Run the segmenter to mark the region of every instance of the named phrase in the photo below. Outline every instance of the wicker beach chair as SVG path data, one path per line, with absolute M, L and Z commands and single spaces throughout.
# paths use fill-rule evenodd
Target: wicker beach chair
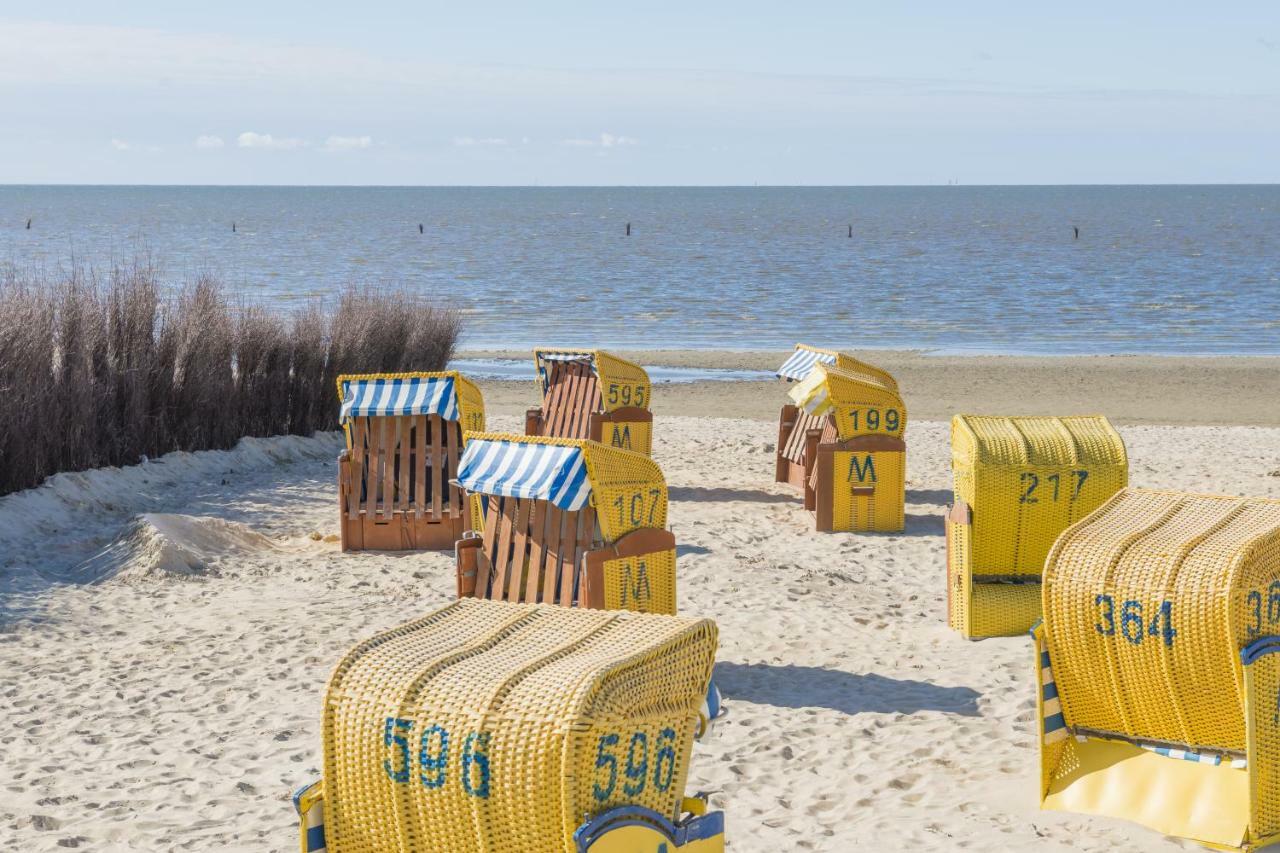
M 456 372 L 344 375 L 337 382 L 347 448 L 340 456 L 338 474 L 341 550 L 387 550 L 448 549 L 470 526 L 470 514 L 459 489 L 449 481 L 455 476 L 466 430 L 483 430 L 485 417 L 480 389 Z
M 526 434 L 532 436 L 591 440 L 615 447 L 636 451 L 647 455 L 651 452 L 652 414 L 648 407 L 651 399 L 651 385 L 646 371 L 639 365 L 598 350 L 583 351 L 540 349 L 534 352 L 538 381 L 543 400 L 540 408 L 528 410 L 526 417 Z
M 322 717 L 323 778 L 294 795 L 301 820 L 301 848 L 304 853 L 716 853 L 723 851 L 723 812 L 707 813 L 705 799 L 684 797 L 699 705 L 711 674 L 717 642 L 716 624 L 711 620 L 463 599 L 438 611 L 375 636 L 355 646 L 336 667 L 327 688 Z
M 1044 622 L 1034 630 L 1038 666 L 1042 808 L 1128 818 L 1169 836 L 1191 839 L 1216 848 L 1251 850 L 1280 841 L 1280 714 L 1280 534 L 1280 501 L 1125 489 L 1059 537 L 1048 556 L 1044 573 Z
M 472 434 L 459 467 L 458 483 L 471 494 L 475 533 L 457 542 L 458 596 L 673 614 L 676 610 L 674 535 L 666 529 L 667 491 L 661 470 L 648 456 L 586 440 L 554 439 L 498 434 Z
M 806 376 L 789 391 L 795 404 L 783 408 L 777 448 L 776 481 L 788 483 L 803 491 L 805 507 L 814 513 L 818 531 L 901 531 L 904 526 L 905 479 L 905 447 L 906 409 L 896 389 L 872 375 L 818 360 L 809 367 Z
M 945 515 L 949 625 L 968 639 L 1025 634 L 1041 615 L 1041 573 L 1051 545 L 1065 529 L 1086 516 L 1128 483 L 1128 461 L 1123 441 L 1105 417 L 993 417 L 958 415 L 952 419 L 952 460 L 955 502 Z

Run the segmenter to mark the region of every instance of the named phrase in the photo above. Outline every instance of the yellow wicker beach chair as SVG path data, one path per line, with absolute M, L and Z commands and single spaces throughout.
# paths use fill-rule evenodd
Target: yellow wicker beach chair
M 469 527 L 470 515 L 459 489 L 449 481 L 455 476 L 466 430 L 483 430 L 486 416 L 480 390 L 457 372 L 342 375 L 337 382 L 347 449 L 340 455 L 338 472 L 341 543 L 342 550 L 391 550 L 448 549 Z
M 459 467 L 458 482 L 472 497 L 475 533 L 457 542 L 458 596 L 673 614 L 676 610 L 675 539 L 666 528 L 667 492 L 661 469 L 648 456 L 587 440 L 555 439 L 499 434 L 471 434 Z
M 608 445 L 647 454 L 651 453 L 652 415 L 650 410 L 651 386 L 647 373 L 641 366 L 599 350 L 586 351 L 539 349 L 534 352 L 538 384 L 544 399 L 540 408 L 527 410 L 525 434 L 535 436 L 592 440 Z
M 1064 529 L 1083 518 L 1127 484 L 1128 464 L 1123 440 L 1104 417 L 993 417 L 958 415 L 952 419 L 952 460 L 955 502 L 946 515 L 948 624 L 968 638 L 1017 635 L 1025 632 L 1041 617 L 1040 577 L 1049 548 Z
M 904 527 L 905 477 L 905 433 L 907 412 L 896 388 L 869 374 L 816 360 L 789 393 L 795 404 L 784 408 L 778 435 L 776 481 L 790 483 L 803 491 L 805 507 L 814 513 L 818 531 L 901 531 Z
M 1043 581 L 1044 621 L 1035 631 L 1040 693 L 1041 807 L 1126 818 L 1168 835 L 1186 838 L 1220 849 L 1253 849 L 1280 841 L 1280 707 L 1280 547 L 1280 501 L 1125 489 L 1060 536 L 1048 556 Z
M 358 644 L 338 663 L 327 688 L 322 721 L 323 778 L 294 796 L 301 818 L 301 851 L 313 853 L 722 853 L 724 814 L 706 812 L 705 799 L 684 797 L 699 705 L 711 675 L 717 640 L 716 625 L 710 620 L 465 599 Z
M 812 414 L 793 404 L 785 404 L 780 412 L 778 438 L 775 450 L 776 482 L 788 483 L 803 491 L 808 483 L 816 457 L 816 446 L 827 423 L 824 415 Z M 896 392 L 897 382 L 889 373 L 838 351 L 820 349 L 797 343 L 795 351 L 777 371 L 777 376 L 790 382 L 797 382 L 806 379 L 817 364 L 834 365 Z

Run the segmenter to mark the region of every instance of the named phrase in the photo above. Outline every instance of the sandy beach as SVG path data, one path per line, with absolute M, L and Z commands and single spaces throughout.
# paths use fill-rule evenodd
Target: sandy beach
M 1280 498 L 1280 359 L 932 357 L 916 353 L 876 353 L 876 361 L 897 375 L 910 411 L 906 531 L 895 535 L 818 534 L 793 494 L 772 482 L 776 412 L 786 396 L 781 382 L 711 382 L 657 386 L 654 455 L 666 471 L 677 543 L 680 611 L 716 618 L 722 633 L 716 673 L 729 713 L 693 752 L 689 790 L 706 790 L 725 813 L 733 851 L 957 850 L 1077 851 L 1199 849 L 1120 821 L 1038 811 L 1031 649 L 1027 638 L 964 641 L 944 624 L 942 512 L 951 495 L 947 418 L 956 411 L 1013 414 L 1099 412 L 1116 420 L 1129 450 L 1132 484 Z M 318 726 L 323 685 L 341 653 L 360 639 L 448 602 L 454 592 L 450 554 L 341 554 L 336 539 L 336 433 L 308 438 L 247 439 L 232 451 L 172 454 L 142 466 L 58 475 L 41 487 L 0 500 L 0 850 L 296 850 L 296 824 L 288 794 L 320 773 Z M 538 402 L 530 382 L 482 382 L 493 428 L 520 430 L 524 408 Z M 640 353 L 643 363 L 774 369 L 779 353 Z

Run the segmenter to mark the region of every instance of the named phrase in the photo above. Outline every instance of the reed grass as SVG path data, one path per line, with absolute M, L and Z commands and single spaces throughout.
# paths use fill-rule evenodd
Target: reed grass
M 53 473 L 132 464 L 167 452 L 231 448 L 242 436 L 305 435 L 336 427 L 335 377 L 342 373 L 443 369 L 452 356 L 460 330 L 459 316 L 402 289 L 351 287 L 332 303 L 315 302 L 289 313 L 233 301 L 218 281 L 205 277 L 176 290 L 162 286 L 151 266 L 137 262 L 102 275 L 77 271 L 56 279 L 12 273 L 0 280 L 0 495 L 37 485 Z

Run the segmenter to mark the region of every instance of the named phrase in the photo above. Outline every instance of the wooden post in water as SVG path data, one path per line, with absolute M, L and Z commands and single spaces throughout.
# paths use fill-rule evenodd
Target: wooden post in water
M 236 224 L 233 220 L 232 227 L 233 234 L 234 233 L 236 233 L 237 227 L 236 229 Z
M 422 223 L 419 223 L 418 227 L 419 229 L 419 233 L 422 234 L 424 233 L 424 227 Z
M 851 223 L 848 227 L 848 232 L 847 237 L 851 239 L 852 237 L 852 226 Z
M 26 222 L 26 230 L 31 230 L 32 218 L 28 218 Z
M 626 224 L 626 236 L 631 236 L 631 223 L 629 222 L 627 223 Z

